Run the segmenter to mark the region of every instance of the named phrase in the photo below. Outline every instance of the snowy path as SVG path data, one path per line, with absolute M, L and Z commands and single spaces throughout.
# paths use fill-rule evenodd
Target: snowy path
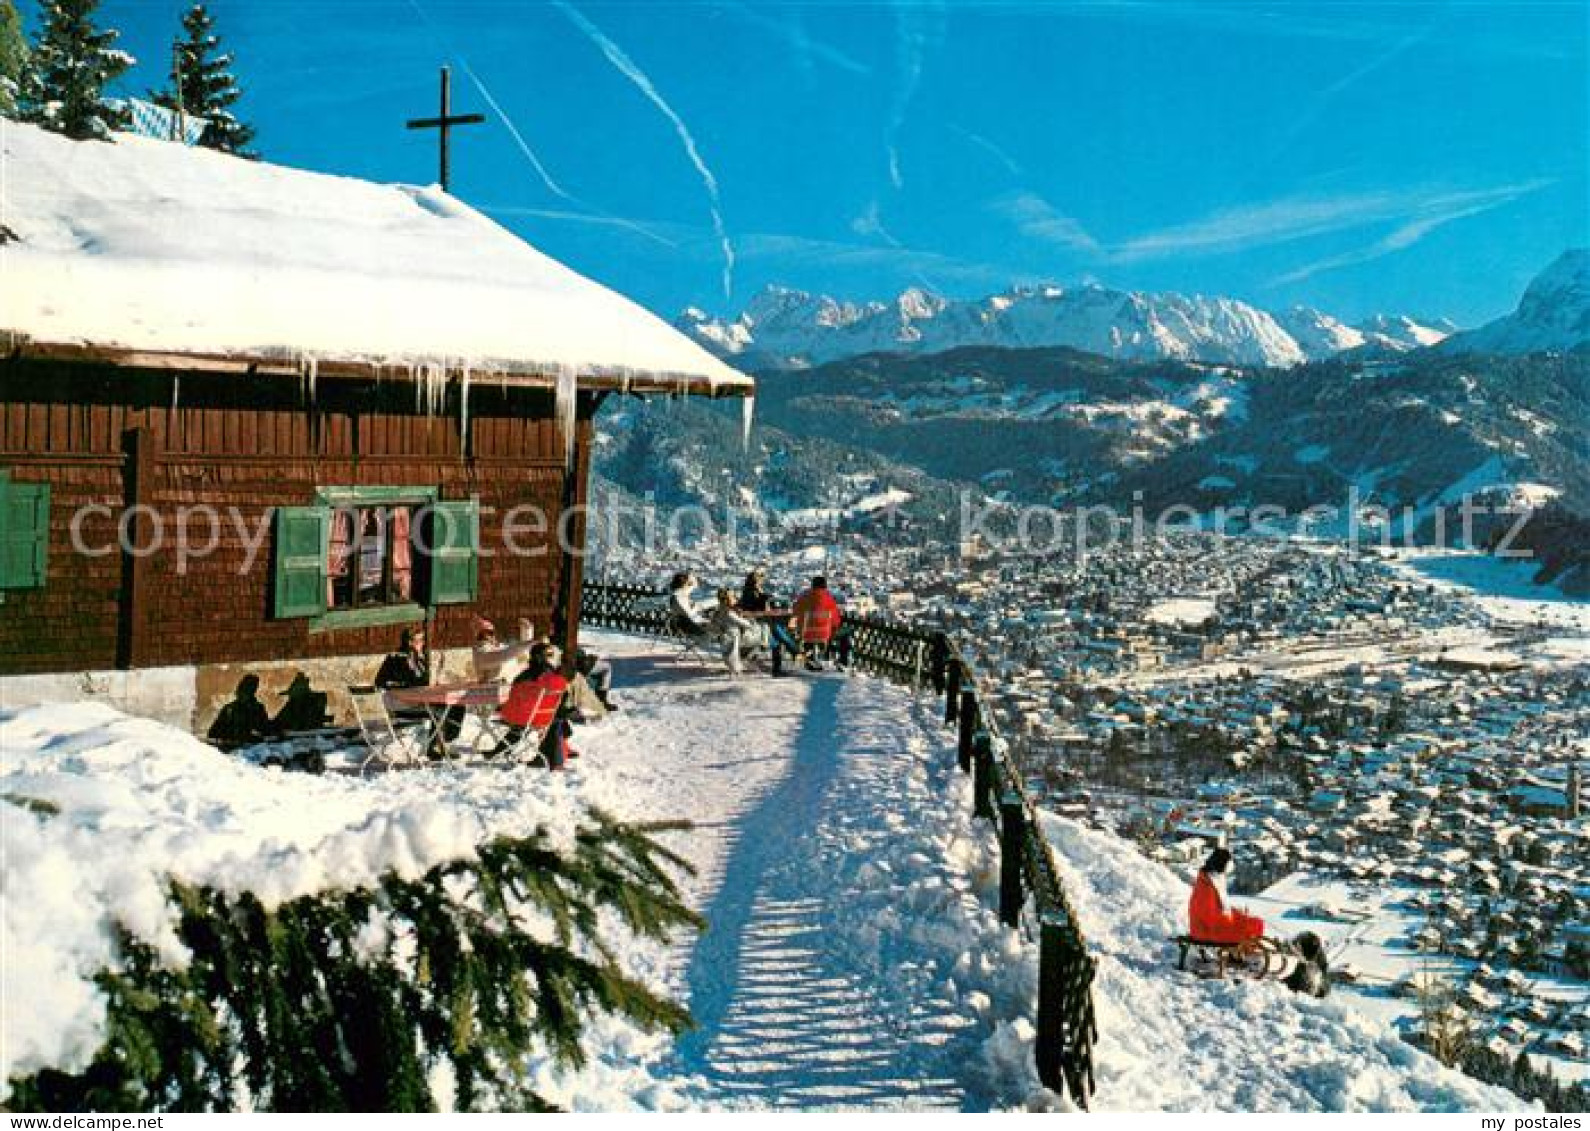
M 963 807 L 946 735 L 931 719 L 935 705 L 873 680 L 832 675 L 728 680 L 715 672 L 676 662 L 668 651 L 612 637 L 599 646 L 616 656 L 627 710 L 589 735 L 593 762 L 613 742 L 612 771 L 653 816 L 690 813 L 698 824 L 680 846 L 703 869 L 693 894 L 711 926 L 689 951 L 668 956 L 668 977 L 684 995 L 700 1027 L 682 1039 L 659 1071 L 689 1078 L 693 1102 L 710 1107 L 783 1108 L 977 1109 L 996 1103 L 978 1070 L 988 1030 L 957 997 L 953 972 L 971 930 L 986 929 L 991 912 L 972 892 L 973 881 L 933 837 L 943 830 L 907 827 L 913 807 Z M 636 748 L 630 729 L 643 728 L 656 736 L 643 763 L 617 764 Z M 902 915 L 889 904 L 926 893 L 930 918 Z

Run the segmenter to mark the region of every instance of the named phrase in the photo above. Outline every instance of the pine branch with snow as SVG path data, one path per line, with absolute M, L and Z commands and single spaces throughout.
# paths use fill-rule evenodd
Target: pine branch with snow
M 598 912 L 608 908 L 634 936 L 661 940 L 703 921 L 685 905 L 671 873 L 689 866 L 652 838 L 677 824 L 625 825 L 593 810 L 571 849 L 558 850 L 544 832 L 521 838 L 499 837 L 479 847 L 475 858 L 435 866 L 415 880 L 389 873 L 374 887 L 301 897 L 271 908 L 248 892 L 235 895 L 173 881 L 169 888 L 187 961 L 175 965 L 125 928 L 117 928 L 119 962 L 96 979 L 107 1000 L 107 1039 L 89 1066 L 79 1074 L 47 1069 L 10 1082 L 10 1110 L 318 1110 L 551 1109 L 526 1073 L 528 1057 L 542 1050 L 566 1068 L 584 1064 L 584 1022 L 594 1010 L 615 1014 L 648 1031 L 680 1032 L 692 1025 L 688 1012 L 623 971 Z
M 98 29 L 94 19 L 99 0 L 43 0 L 39 34 L 22 75 L 20 105 L 22 119 L 77 140 L 90 139 L 109 140 L 112 131 L 128 127 L 127 111 L 105 100 L 105 87 L 125 73 L 136 61 L 130 54 L 115 47 L 119 32 Z

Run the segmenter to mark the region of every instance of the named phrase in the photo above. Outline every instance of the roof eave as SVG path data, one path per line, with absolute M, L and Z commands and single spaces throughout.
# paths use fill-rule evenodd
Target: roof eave
M 312 366 L 317 379 L 409 381 L 422 361 L 343 358 L 275 351 L 215 353 L 157 349 L 76 342 L 46 342 L 13 335 L 3 354 L 5 358 L 45 360 L 107 365 L 132 369 L 303 378 Z M 705 375 L 626 371 L 620 368 L 595 367 L 578 375 L 578 387 L 584 391 L 701 396 L 711 398 L 755 396 L 755 384 L 750 377 L 736 373 L 740 381 L 715 380 Z M 496 360 L 468 362 L 471 382 L 517 388 L 554 390 L 559 379 L 556 369 L 545 364 Z M 448 369 L 464 369 L 462 361 L 452 360 Z

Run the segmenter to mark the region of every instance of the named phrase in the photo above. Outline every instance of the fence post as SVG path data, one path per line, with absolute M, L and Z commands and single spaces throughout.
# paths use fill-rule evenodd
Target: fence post
M 923 641 L 918 640 L 915 644 L 914 653 L 914 663 L 912 684 L 914 694 L 919 697 L 922 689 L 922 676 L 925 645 Z
M 963 666 L 959 658 L 951 658 L 946 665 L 946 691 L 945 724 L 950 725 L 957 723 L 959 715 Z
M 1035 1047 L 1038 1074 L 1045 1087 L 1062 1096 L 1065 1090 L 1065 1080 L 1062 1066 L 1064 1034 L 1064 937 L 1065 925 L 1054 913 L 1045 913 L 1040 920 L 1039 993 Z
M 931 648 L 931 682 L 936 693 L 944 693 L 950 656 L 949 640 L 946 633 L 940 631 L 933 634 Z
M 1023 899 L 1023 859 L 1025 847 L 1025 810 L 1020 795 L 1014 792 L 1005 792 L 1000 799 L 1001 873 L 1000 884 L 1000 919 L 1006 925 L 1013 928 L 1018 927 Z
M 971 772 L 973 737 L 978 725 L 979 705 L 974 691 L 970 689 L 961 690 L 958 717 L 959 726 L 958 741 L 958 764 L 963 773 Z
M 973 753 L 974 817 L 993 819 L 994 813 L 992 801 L 993 783 L 993 763 L 992 740 L 988 730 L 980 729 L 974 734 Z

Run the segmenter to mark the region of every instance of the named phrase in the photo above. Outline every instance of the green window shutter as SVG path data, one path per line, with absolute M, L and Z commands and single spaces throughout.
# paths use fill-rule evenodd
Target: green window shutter
M 327 560 L 329 551 L 330 509 L 318 507 L 278 507 L 276 511 L 276 531 L 273 614 L 277 619 L 316 616 L 326 612 Z
M 479 510 L 477 500 L 436 502 L 429 505 L 428 528 L 424 544 L 429 550 L 429 603 L 433 605 L 473 602 L 478 595 L 478 549 Z
M 50 486 L 45 483 L 16 483 L 0 472 L 0 589 L 42 588 L 46 581 L 49 534 Z

